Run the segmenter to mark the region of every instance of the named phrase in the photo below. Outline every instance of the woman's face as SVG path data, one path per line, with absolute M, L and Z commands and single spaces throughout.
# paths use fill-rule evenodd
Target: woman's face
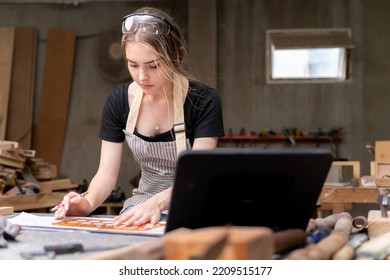
M 159 92 L 165 86 L 171 83 L 167 76 L 168 70 L 166 66 L 161 59 L 158 58 L 157 54 L 150 49 L 144 45 L 138 43 L 129 44 L 126 48 L 126 56 L 129 72 L 133 79 L 143 90 L 146 93 L 150 92 L 151 93 Z

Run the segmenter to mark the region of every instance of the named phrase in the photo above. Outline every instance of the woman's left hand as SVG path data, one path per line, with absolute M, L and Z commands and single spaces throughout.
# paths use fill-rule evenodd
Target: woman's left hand
M 142 225 L 146 223 L 150 223 L 155 224 L 160 220 L 161 216 L 161 212 L 159 208 L 157 202 L 156 204 L 152 198 L 146 201 L 133 207 L 128 211 L 114 218 L 114 226 L 118 226 L 122 224 L 128 226 L 134 225 L 137 226 Z

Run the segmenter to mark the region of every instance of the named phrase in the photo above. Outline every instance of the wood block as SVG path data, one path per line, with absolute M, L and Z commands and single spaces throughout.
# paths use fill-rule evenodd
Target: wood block
M 8 215 L 14 213 L 14 210 L 12 206 L 7 206 L 5 207 L 0 207 L 0 215 Z
M 164 243 L 164 253 L 165 259 L 179 259 L 183 260 L 190 259 L 194 256 L 197 256 L 201 254 L 211 246 L 226 237 L 227 230 L 223 227 L 212 227 L 203 229 L 193 230 L 193 231 L 169 238 L 165 238 Z
M 390 159 L 390 141 L 384 140 L 385 141 L 380 140 L 382 141 L 376 141 L 375 144 L 375 161 L 383 161 L 381 162 L 389 161 Z
M 18 187 L 15 186 L 13 187 L 3 194 L 9 196 L 20 195 L 20 192 Z
M 15 149 L 19 148 L 19 143 L 14 141 L 8 141 L 0 140 L 0 149 Z
M 47 166 L 43 166 L 38 168 L 39 169 L 33 169 L 32 172 L 36 179 L 39 180 L 50 180 L 55 178 L 58 176 L 57 167 L 56 165 L 52 164 L 48 164 Z
M 226 243 L 216 258 L 222 260 L 238 260 L 261 259 L 271 259 L 274 252 L 273 238 L 271 229 L 263 227 L 208 227 L 194 230 L 190 232 L 170 238 L 166 238 L 164 244 L 164 251 L 165 259 L 190 259 L 194 256 L 200 255 L 227 235 L 227 239 Z
M 367 225 L 367 229 L 369 237 L 376 237 L 381 235 L 387 232 L 390 232 L 390 211 L 387 212 L 387 218 L 382 218 L 381 215 L 381 211 L 379 210 L 372 210 L 368 212 Z
M 229 235 L 227 244 L 224 248 L 221 254 L 218 259 L 235 260 L 249 260 L 268 259 L 272 259 L 274 251 L 273 233 L 271 229 L 263 227 L 232 227 L 229 231 Z
M 390 188 L 390 178 L 375 178 L 375 183 L 377 187 Z
M 181 235 L 181 234 L 190 232 L 192 230 L 185 228 L 179 228 L 165 234 L 162 238 L 158 238 L 151 240 L 143 242 L 128 245 L 120 248 L 98 253 L 88 257 L 88 259 L 93 260 L 164 260 L 164 254 L 163 250 L 164 244 L 164 239 L 169 238 L 176 235 Z

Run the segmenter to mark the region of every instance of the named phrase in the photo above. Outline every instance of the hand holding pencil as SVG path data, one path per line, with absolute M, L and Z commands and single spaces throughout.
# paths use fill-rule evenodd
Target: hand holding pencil
M 82 208 L 82 204 L 83 198 L 88 194 L 88 190 L 87 192 L 81 193 L 71 192 L 64 196 L 64 197 L 61 203 L 57 205 L 50 210 L 51 212 L 55 212 L 54 215 L 55 219 L 60 219 L 64 217 L 68 214 L 68 210 L 72 207 L 73 208 L 79 208 L 79 210 L 73 209 L 72 213 L 73 212 L 83 212 L 81 208 Z

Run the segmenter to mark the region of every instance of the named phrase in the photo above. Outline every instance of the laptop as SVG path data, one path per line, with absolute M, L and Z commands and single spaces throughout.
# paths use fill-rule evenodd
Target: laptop
M 174 176 L 174 182 L 165 233 L 181 227 L 195 229 L 204 227 L 229 225 L 236 226 L 254 226 L 269 227 L 275 232 L 287 229 L 305 229 L 316 208 L 316 204 L 329 171 L 333 160 L 332 152 L 328 149 L 314 148 L 305 149 L 287 148 L 260 149 L 256 148 L 220 148 L 213 150 L 190 150 L 182 152 L 178 158 Z

